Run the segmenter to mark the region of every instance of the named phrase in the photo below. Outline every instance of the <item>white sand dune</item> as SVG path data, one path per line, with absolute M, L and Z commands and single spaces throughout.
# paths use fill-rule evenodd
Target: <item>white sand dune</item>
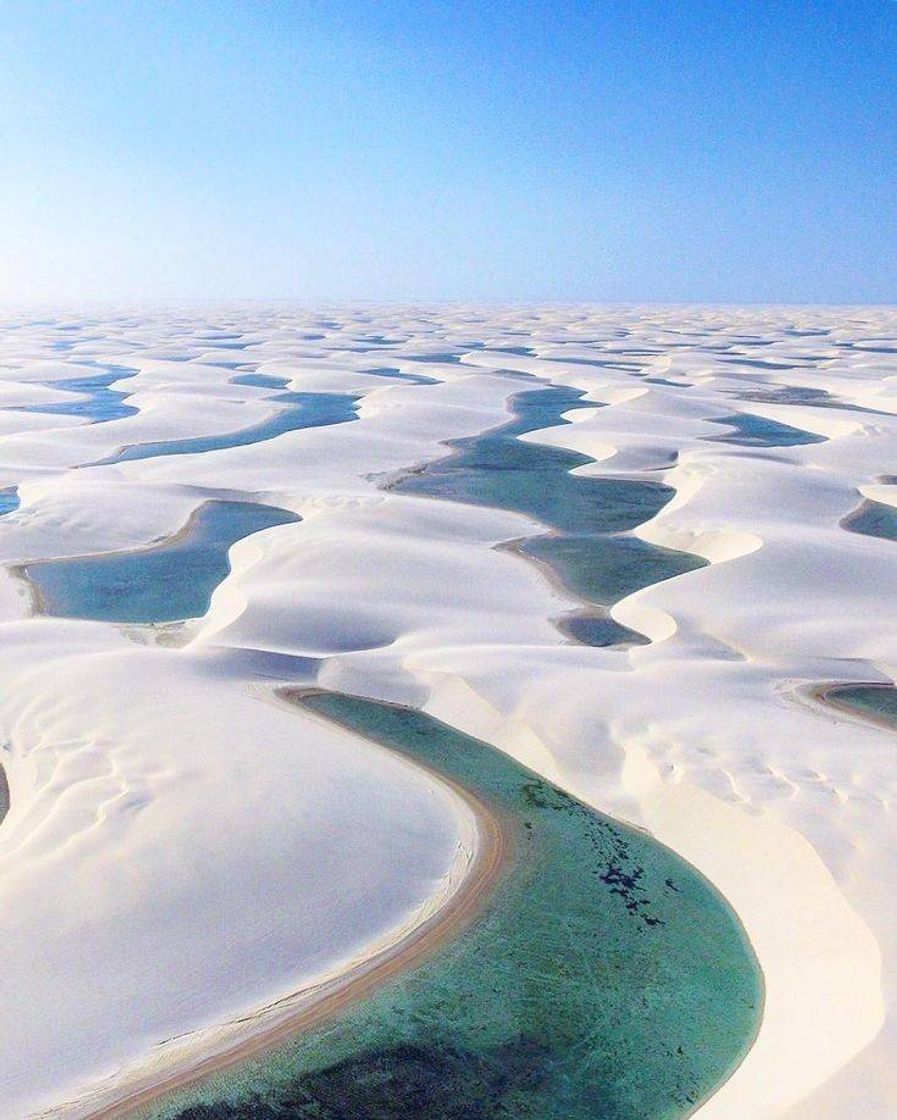
M 30 560 L 145 547 L 178 531 L 209 496 L 252 496 L 297 512 L 303 521 L 239 541 L 205 618 L 189 622 L 169 649 L 170 633 L 29 616 L 29 602 L 13 575 L 0 584 L 0 720 L 13 809 L 0 828 L 0 890 L 4 919 L 2 1115 L 83 1116 L 95 1092 L 167 1066 L 184 1035 L 199 1049 L 230 1021 L 315 982 L 399 936 L 454 891 L 472 847 L 470 811 L 449 788 L 384 752 L 271 703 L 256 670 L 266 655 L 287 655 L 318 684 L 416 704 L 507 751 L 600 808 L 648 828 L 710 876 L 742 918 L 765 973 L 766 1005 L 759 1037 L 744 1063 L 699 1113 L 708 1120 L 889 1118 L 897 1114 L 897 891 L 894 810 L 897 799 L 897 744 L 886 731 L 823 708 L 809 690 L 823 680 L 890 679 L 897 664 L 896 543 L 845 532 L 840 523 L 866 496 L 897 505 L 887 484 L 897 458 L 897 366 L 862 346 L 897 333 L 897 314 L 886 309 L 458 308 L 184 309 L 6 331 L 0 335 L 0 484 L 18 486 L 22 507 L 0 517 L 0 557 L 9 570 Z M 702 555 L 710 565 L 635 593 L 613 607 L 613 616 L 652 640 L 627 650 L 571 645 L 551 620 L 575 605 L 531 563 L 495 545 L 539 531 L 520 515 L 382 490 L 398 473 L 448 453 L 441 443 L 501 424 L 510 395 L 540 385 L 536 378 L 580 389 L 597 408 L 570 412 L 570 422 L 524 437 L 591 456 L 577 474 L 665 481 L 677 494 L 635 533 L 645 541 Z M 291 390 L 360 395 L 359 420 L 223 450 L 87 467 L 125 445 L 251 428 L 277 409 L 269 391 L 229 381 L 251 370 L 288 379 Z M 96 361 L 140 371 L 120 385 L 137 413 L 103 424 L 2 408 L 59 401 L 53 382 L 97 372 Z M 725 442 L 732 414 L 747 413 L 825 438 L 789 447 Z M 785 386 L 826 391 L 825 407 L 771 398 Z M 419 385 L 363 372 L 387 367 L 438 382 Z

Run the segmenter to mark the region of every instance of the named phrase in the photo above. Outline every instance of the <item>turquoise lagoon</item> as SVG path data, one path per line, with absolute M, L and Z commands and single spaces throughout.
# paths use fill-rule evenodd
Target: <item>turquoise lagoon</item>
M 707 562 L 691 554 L 660 548 L 629 535 L 629 531 L 655 515 L 672 498 L 673 489 L 661 483 L 623 478 L 595 478 L 571 474 L 571 470 L 592 460 L 574 451 L 519 440 L 521 434 L 564 423 L 562 414 L 575 408 L 594 407 L 579 390 L 553 386 L 520 393 L 513 398 L 514 420 L 483 435 L 449 442 L 454 453 L 402 478 L 392 487 L 396 491 L 495 507 L 528 514 L 552 531 L 517 543 L 517 550 L 548 567 L 561 584 L 587 604 L 586 609 L 562 620 L 562 628 L 578 641 L 592 645 L 631 644 L 645 639 L 614 622 L 603 609 L 641 588 L 703 566 Z
M 228 549 L 241 538 L 270 527 L 300 520 L 291 511 L 252 502 L 215 500 L 201 505 L 182 532 L 154 547 L 130 551 L 31 563 L 23 570 L 37 592 L 44 614 L 130 624 L 159 623 L 204 616 L 213 591 L 229 572 Z
M 71 393 L 74 399 L 54 403 L 19 406 L 12 410 L 39 414 L 77 416 L 85 417 L 92 423 L 100 423 L 122 418 L 135 414 L 138 410 L 133 406 L 124 403 L 129 393 L 111 388 L 113 384 L 133 377 L 139 372 L 131 367 L 105 366 L 106 372 L 68 379 L 44 382 L 47 387 Z
M 891 685 L 863 684 L 834 685 L 826 690 L 825 696 L 836 704 L 852 710 L 858 715 L 874 718 L 897 728 L 897 688 Z
M 337 424 L 357 419 L 356 397 L 346 394 L 334 393 L 279 392 L 271 396 L 271 400 L 282 406 L 272 417 L 260 423 L 236 431 L 210 436 L 157 441 L 128 445 L 110 456 L 91 465 L 95 466 L 172 455 L 191 454 L 251 445 L 273 439 L 287 432 L 308 428 Z M 234 381 L 261 387 L 272 387 L 272 382 L 278 381 L 286 385 L 286 380 L 260 375 L 248 374 Z
M 13 487 L 0 490 L 0 516 L 10 513 L 19 508 L 20 503 L 17 488 Z
M 823 442 L 827 437 L 816 434 L 750 413 L 738 413 L 713 420 L 713 423 L 724 425 L 732 430 L 724 435 L 704 438 L 715 442 L 736 444 L 742 446 L 775 447 L 793 446 Z
M 762 977 L 743 931 L 727 904 L 694 868 L 645 834 L 598 813 L 502 753 L 417 711 L 334 693 L 317 693 L 302 701 L 308 708 L 445 775 L 473 792 L 499 813 L 511 840 L 512 858 L 497 887 L 473 924 L 429 958 L 307 1032 L 140 1113 L 147 1120 L 588 1120 L 670 1120 L 687 1116 L 732 1070 L 753 1040 L 762 1007 Z

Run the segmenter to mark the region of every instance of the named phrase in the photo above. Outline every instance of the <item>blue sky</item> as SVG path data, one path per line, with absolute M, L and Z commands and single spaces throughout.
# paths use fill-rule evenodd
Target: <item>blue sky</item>
M 819 3 L 718 0 L 491 3 L 444 2 L 166 2 L 162 0 L 2 0 L 0 14 L 0 297 L 3 301 L 186 298 L 406 299 L 897 302 L 897 3 Z

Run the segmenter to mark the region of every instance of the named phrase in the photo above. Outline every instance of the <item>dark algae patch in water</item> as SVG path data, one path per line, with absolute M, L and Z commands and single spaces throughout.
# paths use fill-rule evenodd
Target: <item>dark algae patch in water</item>
M 239 540 L 263 529 L 299 520 L 295 514 L 284 509 L 249 502 L 211 501 L 201 506 L 182 532 L 153 548 L 86 557 L 26 564 L 25 573 L 37 591 L 43 612 L 51 615 L 133 624 L 165 622 L 202 616 L 207 611 L 212 593 L 229 572 L 228 549 Z
M 400 1120 L 417 1117 L 439 1120 L 672 1120 L 686 1116 L 733 1070 L 754 1037 L 762 1001 L 761 978 L 744 933 L 724 901 L 693 868 L 643 833 L 601 815 L 500 752 L 417 711 L 332 693 L 318 693 L 304 699 L 306 706 L 461 783 L 498 812 L 508 834 L 512 858 L 480 915 L 437 953 L 300 1037 L 191 1089 L 145 1115 L 168 1120 Z
M 518 543 L 517 550 L 547 566 L 564 586 L 593 607 L 606 607 L 640 588 L 703 566 L 707 562 L 688 553 L 662 549 L 625 534 L 654 515 L 672 498 L 673 489 L 660 483 L 628 479 L 594 478 L 569 473 L 592 460 L 574 451 L 522 441 L 519 435 L 563 423 L 562 413 L 580 407 L 596 407 L 582 400 L 582 391 L 563 387 L 550 387 L 521 393 L 513 398 L 514 420 L 488 433 L 448 443 L 455 453 L 401 479 L 393 488 L 397 491 L 490 506 L 528 514 L 553 531 Z M 601 612 L 586 612 L 564 621 L 563 629 L 584 644 L 607 645 L 645 640 L 604 615 L 602 626 L 595 625 Z

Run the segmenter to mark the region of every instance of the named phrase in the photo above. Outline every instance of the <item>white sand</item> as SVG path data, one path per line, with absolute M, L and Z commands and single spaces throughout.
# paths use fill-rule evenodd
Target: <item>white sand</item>
M 3 563 L 142 546 L 178 529 L 208 496 L 252 492 L 305 518 L 240 542 L 205 619 L 188 624 L 175 649 L 99 624 L 27 619 L 28 603 L 11 580 L 0 585 L 1 720 L 14 808 L 0 830 L 0 894 L 5 920 L 3 1115 L 78 1115 L 62 1103 L 166 1058 L 165 1039 L 220 1027 L 395 937 L 457 882 L 459 843 L 469 844 L 469 821 L 452 793 L 384 753 L 264 702 L 263 652 L 313 659 L 296 666 L 322 684 L 415 703 L 505 749 L 602 809 L 644 825 L 701 868 L 739 911 L 764 969 L 768 998 L 758 1042 L 728 1084 L 700 1110 L 701 1120 L 889 1118 L 897 1113 L 897 885 L 894 836 L 897 742 L 886 732 L 824 709 L 809 698 L 809 685 L 826 680 L 892 679 L 897 659 L 896 544 L 847 533 L 839 523 L 867 495 L 897 504 L 897 488 L 879 483 L 897 464 L 897 314 L 884 309 L 360 308 L 308 312 L 258 307 L 93 319 L 85 341 L 38 325 L 5 332 L 0 343 L 0 405 L 60 399 L 38 382 L 85 375 L 84 362 L 108 360 L 141 371 L 122 385 L 139 414 L 105 424 L 0 410 L 0 484 L 19 484 L 24 508 L 0 519 Z M 577 449 L 595 458 L 578 473 L 666 480 L 677 496 L 638 536 L 705 556 L 712 565 L 640 592 L 614 607 L 614 616 L 653 639 L 627 652 L 569 646 L 551 620 L 571 605 L 527 562 L 493 545 L 535 531 L 525 517 L 383 492 L 378 486 L 401 469 L 445 453 L 439 442 L 500 423 L 509 394 L 537 385 L 496 371 L 509 369 L 581 388 L 599 407 L 529 439 Z M 274 409 L 264 390 L 227 384 L 237 360 L 292 380 L 292 389 L 362 393 L 361 420 L 229 450 L 73 470 L 130 443 L 221 432 L 257 423 Z M 823 443 L 769 448 L 714 442 L 729 429 L 711 420 L 746 411 L 827 437 Z M 818 388 L 883 414 L 736 398 L 784 385 Z M 415 386 L 358 372 L 387 365 L 440 381 Z M 244 333 L 248 348 L 215 352 L 210 326 Z M 461 364 L 412 359 L 465 347 Z M 402 340 L 395 353 L 362 340 L 373 334 Z M 525 344 L 532 357 L 489 350 Z M 75 344 L 68 355 L 50 349 L 62 336 Z

